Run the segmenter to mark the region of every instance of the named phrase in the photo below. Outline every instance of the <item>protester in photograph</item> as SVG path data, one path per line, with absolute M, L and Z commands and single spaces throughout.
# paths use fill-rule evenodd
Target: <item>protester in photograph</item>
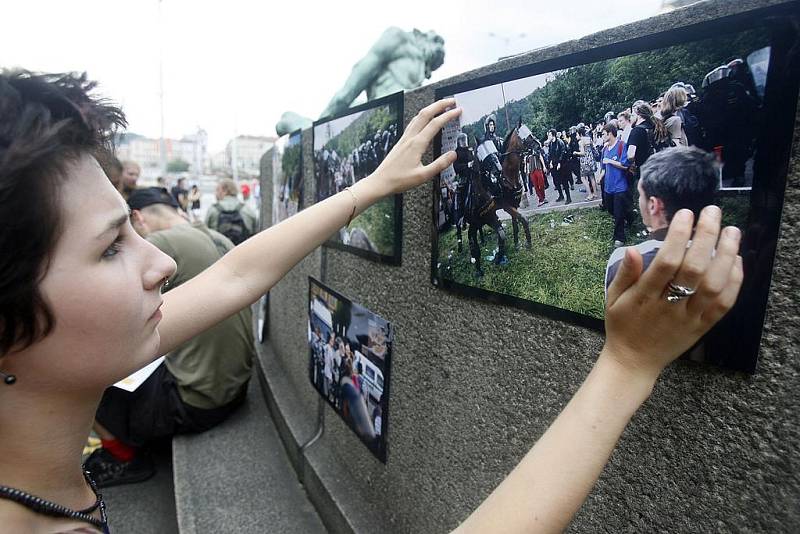
M 95 86 L 83 77 L 12 72 L 0 74 L 0 132 L 6 133 L 0 148 L 0 182 L 14 184 L 0 200 L 0 250 L 8 251 L 14 243 L 14 262 L 4 262 L 0 274 L 5 284 L 0 294 L 0 362 L 4 379 L 0 392 L 0 519 L 8 532 L 109 531 L 104 506 L 78 461 L 100 398 L 105 388 L 257 301 L 302 259 L 328 239 L 339 228 L 376 201 L 423 184 L 452 164 L 456 155 L 449 151 L 425 166 L 420 161 L 435 135 L 460 114 L 453 99 L 441 100 L 419 111 L 377 171 L 345 191 L 315 204 L 236 247 L 201 274 L 161 295 L 163 283 L 175 275 L 175 261 L 134 232 L 125 203 L 92 156 L 109 148 L 112 130 L 125 124 L 121 111 L 86 93 Z M 648 270 L 642 273 L 642 256 L 631 247 L 608 291 L 605 345 L 591 373 L 568 405 L 522 461 L 459 528 L 459 532 L 488 532 L 501 523 L 510 531 L 563 531 L 590 491 L 630 418 L 649 396 L 661 371 L 709 330 L 734 304 L 742 279 L 738 232 L 719 232 L 720 219 L 706 209 L 691 244 L 692 214 L 678 211 L 662 247 Z M 362 403 L 348 402 L 355 390 L 343 394 L 343 409 L 365 435 L 374 437 L 374 427 Z M 669 302 L 670 283 L 698 289 L 696 295 Z M 29 202 L 29 198 L 49 198 L 52 202 Z
M 189 204 L 188 195 L 190 194 L 186 188 L 186 178 L 180 177 L 177 181 L 175 186 L 172 187 L 170 192 L 178 205 L 179 209 L 184 212 L 188 212 Z
M 629 111 L 626 110 L 618 113 L 617 118 L 618 127 L 620 130 L 620 138 L 623 142 L 627 144 L 630 133 L 632 128 L 631 115 Z
M 565 143 L 557 137 L 557 133 L 555 129 L 548 130 L 550 170 L 555 187 L 559 194 L 556 202 L 563 201 L 566 205 L 572 202 L 567 174 L 570 172 L 567 166 L 567 147 Z
M 595 193 L 597 186 L 595 176 L 597 169 L 597 163 L 594 158 L 592 150 L 593 142 L 586 127 L 580 124 L 578 128 L 579 142 L 579 149 L 577 153 L 580 164 L 580 173 L 585 178 L 590 193 L 584 200 L 591 201 L 596 199 Z
M 626 174 L 628 163 L 625 145 L 617 136 L 618 132 L 615 122 L 611 121 L 603 127 L 605 146 L 602 159 L 601 178 L 604 187 L 606 207 L 614 219 L 613 246 L 617 248 L 622 246 L 626 241 L 625 232 L 625 222 L 628 217 L 629 206 L 627 193 L 629 185 Z
M 235 182 L 230 179 L 223 179 L 218 183 L 215 194 L 218 201 L 210 207 L 206 215 L 206 225 L 210 228 L 219 232 L 226 236 L 236 245 L 241 243 L 253 235 L 258 226 L 257 216 L 252 209 L 237 198 L 238 190 Z
M 577 131 L 577 127 L 574 126 L 570 128 L 567 138 L 568 167 L 570 174 L 570 186 L 571 190 L 574 190 L 574 184 L 581 184 L 581 171 L 579 153 L 580 155 L 580 146 L 579 137 Z
M 549 202 L 545 197 L 545 191 L 547 187 L 545 175 L 547 171 L 547 164 L 545 160 L 547 149 L 540 143 L 538 139 L 534 138 L 534 143 L 531 154 L 527 159 L 528 161 L 527 165 L 530 170 L 529 175 L 531 189 L 535 192 L 538 200 L 537 207 L 541 207 Z
M 672 86 L 664 95 L 660 108 L 659 115 L 670 134 L 670 137 L 676 145 L 684 146 L 688 146 L 688 141 L 683 128 L 683 122 L 678 111 L 683 109 L 687 102 L 687 97 L 686 92 L 682 87 L 676 86 Z
M 642 257 L 643 269 L 647 269 L 662 246 L 672 219 L 679 210 L 688 209 L 692 211 L 696 221 L 700 220 L 700 214 L 703 209 L 713 204 L 719 185 L 718 170 L 714 156 L 697 148 L 676 147 L 658 153 L 649 158 L 641 168 L 641 177 L 638 183 L 638 206 L 642 221 L 649 230 L 649 239 L 635 246 Z M 625 253 L 625 249 L 619 247 L 611 255 L 608 261 L 605 278 L 606 291 L 619 271 Z M 710 208 L 718 215 L 718 207 Z

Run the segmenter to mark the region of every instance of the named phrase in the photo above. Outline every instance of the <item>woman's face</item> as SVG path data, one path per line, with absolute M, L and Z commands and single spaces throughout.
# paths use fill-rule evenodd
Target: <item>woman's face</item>
M 150 362 L 157 354 L 160 340 L 157 326 L 160 320 L 161 288 L 164 279 L 172 274 L 176 267 L 174 261 L 138 235 L 131 226 L 125 201 L 113 187 L 94 158 L 86 155 L 72 167 L 59 192 L 62 223 L 62 231 L 54 250 L 48 270 L 39 287 L 55 318 L 55 325 L 51 334 L 20 354 L 25 361 L 18 374 L 20 381 L 38 377 L 46 387 L 49 382 L 84 385 L 88 388 L 102 387 L 113 383 Z

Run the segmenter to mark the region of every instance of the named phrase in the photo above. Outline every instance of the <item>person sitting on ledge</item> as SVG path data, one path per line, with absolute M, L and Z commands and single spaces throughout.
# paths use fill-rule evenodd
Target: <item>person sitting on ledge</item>
M 0 73 L 0 264 L 0 447 L 0 523 L 7 532 L 109 532 L 104 504 L 79 459 L 104 389 L 259 299 L 293 267 L 359 213 L 381 199 L 424 184 L 456 161 L 452 151 L 423 166 L 421 159 L 436 134 L 462 113 L 451 98 L 426 106 L 410 122 L 398 142 L 374 173 L 348 188 L 249 238 L 200 274 L 163 295 L 160 290 L 176 269 L 174 261 L 134 231 L 125 202 L 96 161 L 108 148 L 115 129 L 126 124 L 120 110 L 90 94 L 95 85 L 83 75 L 37 75 L 21 70 Z M 703 210 L 690 248 L 693 218 L 690 210 L 676 212 L 661 248 L 648 269 L 642 273 L 642 254 L 630 247 L 607 294 L 606 341 L 595 366 L 567 406 L 521 462 L 456 531 L 460 533 L 513 532 L 554 532 L 564 530 L 596 481 L 629 419 L 649 396 L 661 371 L 715 324 L 734 303 L 743 278 L 737 229 L 721 231 L 718 207 Z M 671 283 L 696 289 L 696 293 L 671 300 Z

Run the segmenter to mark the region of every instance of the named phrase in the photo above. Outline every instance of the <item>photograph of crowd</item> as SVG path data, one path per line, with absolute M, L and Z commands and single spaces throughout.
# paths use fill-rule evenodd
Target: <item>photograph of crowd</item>
M 391 359 L 392 329 L 388 322 L 360 305 L 352 302 L 309 276 L 309 309 L 308 332 L 309 358 L 309 379 L 316 390 L 340 416 L 377 458 L 386 463 L 386 439 L 388 420 L 389 374 Z
M 723 210 L 724 223 L 745 228 L 749 212 L 758 140 L 768 127 L 763 105 L 771 51 L 768 33 L 754 29 L 547 72 L 510 80 L 498 75 L 491 80 L 436 89 L 436 99 L 454 96 L 463 115 L 442 130 L 440 153 L 455 149 L 458 160 L 439 177 L 434 190 L 434 234 L 432 256 L 432 280 L 437 286 L 548 313 L 599 329 L 603 318 L 607 270 L 615 250 L 661 238 L 667 224 L 640 212 L 640 169 L 650 157 L 681 147 L 695 147 L 714 166 L 713 174 L 701 184 L 679 184 L 669 194 L 689 202 L 717 203 Z
M 302 137 L 302 131 L 297 131 L 280 138 L 274 145 L 272 162 L 273 166 L 273 196 L 272 225 L 277 224 L 301 210 L 303 201 Z
M 375 171 L 402 134 L 402 123 L 403 105 L 402 92 L 350 109 L 345 116 L 323 119 L 313 124 L 314 169 L 316 190 L 316 200 L 320 201 L 339 192 Z M 368 258 L 391 263 L 399 263 L 400 255 L 401 197 L 398 195 L 381 200 L 353 219 L 348 228 L 342 228 L 329 244 L 352 251 Z

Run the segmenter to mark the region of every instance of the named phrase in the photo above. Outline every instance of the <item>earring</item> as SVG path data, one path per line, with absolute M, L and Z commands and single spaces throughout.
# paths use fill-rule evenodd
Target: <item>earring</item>
M 16 376 L 12 374 L 7 374 L 0 371 L 0 376 L 1 374 L 4 378 L 3 380 L 6 385 L 13 385 L 16 381 Z

